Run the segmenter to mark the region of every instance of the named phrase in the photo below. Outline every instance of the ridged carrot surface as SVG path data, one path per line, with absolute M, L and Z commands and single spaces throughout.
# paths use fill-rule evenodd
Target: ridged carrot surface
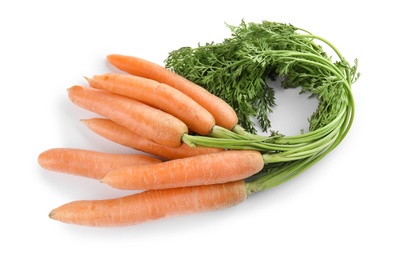
M 264 160 L 262 155 L 259 151 L 245 150 L 229 150 L 218 153 L 203 155 L 180 159 L 167 161 L 158 164 L 122 167 L 111 171 L 100 181 L 118 189 L 133 190 L 163 189 L 168 188 L 194 186 L 228 182 L 245 179 L 259 172 L 264 166 Z
M 132 75 L 112 73 L 107 74 L 99 75 L 94 75 L 93 78 L 87 78 L 90 87 L 101 89 L 135 99 L 141 102 L 166 112 L 178 118 L 186 124 L 190 130 L 201 135 L 208 135 L 215 125 L 215 121 L 212 115 L 204 108 L 191 98 L 180 91 L 166 84 L 149 79 Z
M 218 210 L 234 206 L 246 200 L 247 196 L 244 180 L 222 184 L 159 190 L 150 190 L 124 197 L 105 200 L 90 200 L 76 201 L 65 204 L 53 210 L 49 213 L 49 217 L 55 220 L 70 224 L 100 227 L 112 227 L 133 225 L 162 218 L 179 215 L 193 214 L 202 212 Z
M 119 125 L 108 119 L 100 118 L 92 118 L 90 119 L 85 119 L 81 120 L 87 127 L 96 133 L 105 138 L 116 143 L 150 154 L 166 159 L 176 159 L 196 156 L 197 155 L 207 154 L 221 152 L 225 150 L 219 148 L 191 147 L 183 142 L 180 147 L 170 147 L 158 144 L 135 134 L 126 128 Z
M 238 122 L 238 118 L 233 108 L 222 99 L 212 94 L 202 87 L 171 71 L 157 64 L 137 57 L 115 54 L 107 55 L 107 61 L 117 68 L 130 74 L 155 80 L 162 83 L 172 86 L 190 97 L 210 112 L 215 119 L 216 124 L 228 129 L 232 129 Z
M 38 162 L 41 167 L 48 170 L 66 173 L 96 179 L 101 179 L 110 171 L 119 167 L 149 164 L 161 162 L 162 161 L 151 156 L 139 154 L 115 154 L 95 151 L 82 149 L 68 148 L 54 148 L 42 152 L 38 157 Z
M 99 90 L 78 86 L 74 86 L 68 89 L 68 93 L 69 97 L 73 103 L 81 107 L 99 114 L 127 128 L 136 134 L 153 141 L 157 143 L 173 147 L 177 147 L 181 145 L 182 135 L 188 132 L 188 128 L 183 122 L 171 115 L 155 108 L 149 106 L 140 102 L 123 96 Z

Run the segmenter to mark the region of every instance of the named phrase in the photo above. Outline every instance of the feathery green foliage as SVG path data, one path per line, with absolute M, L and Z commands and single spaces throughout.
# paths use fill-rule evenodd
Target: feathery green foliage
M 266 165 L 264 170 L 245 182 L 249 194 L 276 186 L 298 175 L 319 161 L 342 141 L 351 127 L 354 118 L 355 106 L 351 88 L 360 75 L 357 71 L 357 59 L 352 67 L 334 45 L 325 39 L 289 24 L 264 21 L 260 23 L 245 23 L 243 20 L 239 26 L 229 26 L 233 36 L 220 43 L 211 43 L 194 48 L 184 47 L 171 52 L 166 61 L 166 67 L 200 85 L 229 103 L 238 114 L 240 127 L 236 127 L 231 131 L 215 127 L 211 136 L 202 136 L 184 135 L 182 140 L 192 146 L 218 147 L 228 149 L 249 149 L 261 151 Z M 268 116 L 275 102 L 273 89 L 267 85 L 268 79 L 274 80 L 281 77 L 283 88 L 301 88 L 301 93 L 308 92 L 318 99 L 318 108 L 309 119 L 310 126 L 309 132 L 294 136 L 284 136 L 270 129 L 271 125 Z M 251 118 L 255 116 L 263 131 L 270 131 L 271 135 L 267 137 L 256 135 L 255 125 Z M 329 47 L 334 53 L 334 57 L 327 55 L 323 48 Z
M 322 47 L 313 41 L 318 37 L 308 33 L 302 34 L 303 30 L 288 24 L 264 21 L 262 24 L 242 22 L 239 26 L 228 25 L 232 33 L 232 37 L 226 39 L 221 43 L 207 43 L 196 48 L 184 47 L 171 52 L 166 60 L 166 67 L 194 82 L 202 86 L 212 93 L 222 98 L 234 108 L 239 118 L 239 124 L 249 132 L 256 133 L 255 124 L 252 118 L 256 118 L 263 131 L 270 131 L 271 123 L 268 116 L 275 104 L 274 91 L 271 87 L 267 85 L 268 79 L 274 80 L 279 77 L 283 79 L 282 84 L 283 88 L 301 87 L 303 93 L 308 91 L 318 98 L 319 107 L 310 118 L 310 130 L 315 130 L 331 122 L 339 112 L 342 102 L 340 98 L 344 89 L 335 87 L 342 84 L 343 71 L 349 69 L 354 76 L 357 66 L 357 62 L 352 68 L 344 59 L 333 63 L 331 58 L 327 56 Z

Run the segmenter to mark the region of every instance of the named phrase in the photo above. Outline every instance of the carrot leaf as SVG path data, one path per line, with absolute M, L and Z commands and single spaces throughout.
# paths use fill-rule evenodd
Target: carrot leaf
M 247 181 L 247 190 L 249 194 L 276 186 L 298 175 L 316 163 L 337 146 L 345 137 L 352 125 L 355 111 L 355 106 L 351 88 L 360 75 L 357 71 L 357 59 L 352 66 L 334 45 L 325 39 L 293 25 L 266 21 L 259 23 L 247 23 L 243 22 L 238 26 L 227 25 L 233 34 L 221 43 L 208 43 L 195 48 L 185 47 L 171 52 L 165 62 L 167 68 L 206 88 L 207 90 L 225 100 L 235 109 L 242 129 L 232 130 L 240 136 L 235 137 L 223 131 L 218 131 L 213 136 L 183 136 L 183 141 L 192 146 L 208 146 L 229 149 L 252 149 L 262 152 L 267 166 L 259 173 Z M 293 136 L 285 136 L 272 129 L 268 115 L 275 104 L 274 92 L 267 82 L 281 78 L 281 88 L 301 88 L 301 93 L 307 92 L 318 99 L 318 108 L 309 119 L 309 132 Z M 252 118 L 256 118 L 258 123 L 264 132 L 272 133 L 266 138 L 256 136 L 256 125 Z M 324 47 L 333 51 L 333 57 L 327 54 Z
M 356 73 L 357 65 L 357 59 L 353 67 L 343 58 L 335 47 L 321 37 L 311 34 L 292 25 L 266 21 L 262 23 L 247 23 L 243 21 L 239 26 L 227 25 L 232 33 L 231 37 L 227 38 L 221 43 L 206 43 L 195 48 L 185 47 L 170 52 L 168 57 L 165 61 L 166 67 L 200 85 L 229 103 L 235 110 L 239 119 L 239 124 L 249 132 L 256 133 L 255 118 L 264 132 L 270 131 L 271 123 L 268 115 L 276 103 L 274 96 L 274 90 L 266 83 L 281 77 L 283 81 L 281 87 L 288 88 L 302 87 L 302 92 L 311 92 L 318 98 L 319 106 L 316 112 L 309 118 L 311 131 L 326 125 L 335 118 L 343 104 L 339 100 L 345 89 L 340 87 L 344 83 L 342 79 L 352 82 L 360 75 Z M 320 45 L 315 43 L 315 39 L 325 43 L 334 49 L 340 59 L 334 63 Z

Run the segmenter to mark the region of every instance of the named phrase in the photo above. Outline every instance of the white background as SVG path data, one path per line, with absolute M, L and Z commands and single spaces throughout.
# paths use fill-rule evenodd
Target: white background
M 405 259 L 405 218 L 404 207 L 405 189 L 403 116 L 404 118 L 404 53 L 402 40 L 404 20 L 399 1 L 259 1 L 255 0 L 243 1 L 153 1 L 1 1 L 0 3 L 1 143 L 0 236 L 2 241 L 0 259 L 20 259 L 26 255 L 43 259 L 193 259 L 369 259 Z M 133 152 L 128 149 L 105 140 L 89 131 L 79 120 L 93 115 L 73 106 L 67 98 L 66 89 L 75 84 L 85 84 L 83 76 L 109 72 L 104 56 L 113 52 L 138 56 L 162 64 L 170 51 L 184 46 L 220 40 L 230 35 L 224 23 L 238 25 L 242 18 L 251 23 L 266 20 L 289 23 L 308 30 L 329 40 L 336 45 L 349 61 L 358 58 L 361 77 L 353 87 L 357 107 L 355 122 L 349 134 L 341 145 L 316 165 L 298 177 L 282 185 L 251 197 L 245 203 L 223 211 L 166 219 L 124 228 L 94 228 L 68 225 L 48 219 L 47 213 L 55 207 L 73 200 L 117 197 L 125 194 L 91 180 L 43 170 L 37 164 L 37 157 L 40 152 L 53 147 L 73 147 L 114 152 Z M 303 117 L 294 113 L 283 117 L 286 123 Z M 291 109 L 295 106 L 286 99 L 279 108 Z

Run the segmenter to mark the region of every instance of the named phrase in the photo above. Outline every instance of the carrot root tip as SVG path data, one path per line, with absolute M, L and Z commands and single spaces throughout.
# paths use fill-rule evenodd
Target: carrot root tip
M 52 210 L 53 211 L 49 212 L 48 217 L 52 219 L 54 219 L 55 215 L 54 211 Z

